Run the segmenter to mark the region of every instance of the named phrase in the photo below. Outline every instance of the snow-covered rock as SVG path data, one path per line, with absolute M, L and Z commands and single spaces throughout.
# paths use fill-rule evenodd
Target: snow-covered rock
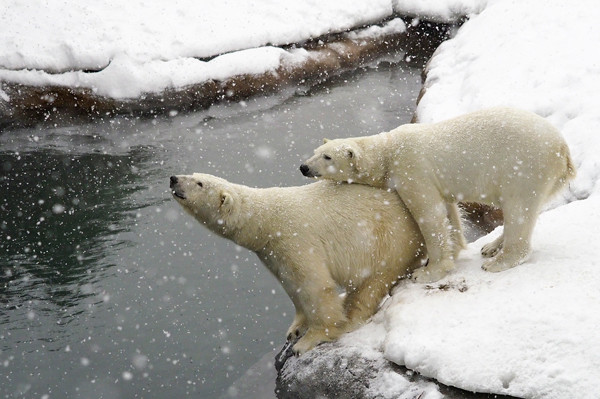
M 600 382 L 595 372 L 600 366 L 600 343 L 596 334 L 600 326 L 600 272 L 600 261 L 595 255 L 596 249 L 592 237 L 600 237 L 600 196 L 595 196 L 587 200 L 577 201 L 545 213 L 541 216 L 534 236 L 532 257 L 524 264 L 503 273 L 492 274 L 482 271 L 479 250 L 484 243 L 498 235 L 498 231 L 471 244 L 458 261 L 456 271 L 443 280 L 430 286 L 407 283 L 398 288 L 383 312 L 386 331 L 382 346 L 386 358 L 445 384 L 471 391 L 497 393 L 527 398 L 594 398 L 600 393 Z
M 269 45 L 278 46 L 299 42 L 331 33 L 341 32 L 383 20 L 393 13 L 392 3 L 387 0 L 322 2 L 314 0 L 299 0 L 283 4 L 275 0 L 265 0 L 250 2 L 223 0 L 217 2 L 202 0 L 180 0 L 173 2 L 136 0 L 132 1 L 100 0 L 91 2 L 34 0 L 30 1 L 4 0 L 0 17 L 0 66 L 6 70 L 38 69 L 53 73 L 75 70 L 104 69 L 117 58 L 125 58 L 141 65 L 152 62 L 186 59 L 203 59 L 226 53 Z
M 394 0 L 394 10 L 399 13 L 418 17 L 438 22 L 456 22 L 457 20 L 477 14 L 483 10 L 487 4 L 487 0 L 398 0 Z
M 102 68 L 92 71 L 82 69 L 72 70 L 56 73 L 50 70 L 28 69 L 0 69 L 0 81 L 30 86 L 55 86 L 90 90 L 94 95 L 120 99 L 136 99 L 146 93 L 160 93 L 168 89 L 179 89 L 212 81 L 223 81 L 236 76 L 258 75 L 277 72 L 282 69 L 293 69 L 325 56 L 322 52 L 306 50 L 302 48 L 288 49 L 272 46 L 256 47 L 223 54 L 207 60 L 203 60 L 195 57 L 178 57 L 170 59 L 133 57 L 124 53 L 114 53 Z M 346 35 L 347 40 L 354 40 L 359 43 L 371 39 L 403 33 L 407 28 L 401 19 L 395 19 L 379 27 L 373 27 Z
M 405 368 L 398 367 L 385 359 L 380 351 L 366 351 L 365 349 L 337 343 L 328 343 L 317 347 L 299 358 L 292 357 L 287 360 L 284 367 L 278 376 L 276 392 L 279 399 L 311 399 L 315 398 L 340 399 L 352 398 L 375 399 L 428 399 L 451 398 L 441 394 L 438 385 Z

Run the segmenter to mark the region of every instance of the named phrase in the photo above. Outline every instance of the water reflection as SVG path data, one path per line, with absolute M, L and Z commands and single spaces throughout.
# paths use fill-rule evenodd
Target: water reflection
M 100 276 L 96 271 L 111 266 L 105 262 L 105 253 L 109 247 L 133 245 L 125 241 L 113 242 L 114 235 L 129 228 L 133 220 L 131 212 L 137 207 L 125 200 L 138 188 L 135 181 L 139 179 L 138 166 L 149 154 L 136 150 L 124 155 L 84 154 L 73 155 L 54 151 L 37 150 L 25 153 L 5 152 L 0 153 L 2 173 L 0 177 L 0 210 L 3 216 L 0 225 L 0 321 L 7 326 L 6 334 L 23 329 L 40 322 L 43 313 L 53 319 L 52 325 L 65 325 L 84 311 L 76 305 L 92 296 L 91 303 L 101 301 L 90 284 Z M 43 329 L 29 328 L 29 340 L 42 339 L 53 341 Z M 11 345 L 10 340 L 1 340 L 0 349 L 7 350 Z

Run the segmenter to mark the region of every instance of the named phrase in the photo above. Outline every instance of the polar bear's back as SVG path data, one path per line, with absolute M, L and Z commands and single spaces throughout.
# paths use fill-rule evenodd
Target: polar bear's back
M 291 201 L 289 205 L 303 215 L 303 219 L 311 214 L 334 224 L 356 222 L 362 219 L 380 220 L 378 215 L 387 219 L 404 218 L 408 213 L 404 204 L 395 192 L 359 184 L 340 183 L 328 180 L 321 180 L 316 182 L 302 186 L 281 188 L 281 193 Z
M 536 147 L 562 144 L 564 141 L 559 131 L 550 123 L 538 115 L 527 111 L 505 107 L 495 107 L 460 116 L 452 119 L 431 125 L 442 134 L 452 135 L 456 141 L 469 143 L 473 146 L 480 145 L 492 146 L 499 149 L 504 148 L 512 149 L 515 144 L 528 144 Z M 495 139 L 490 142 L 490 138 Z
M 434 150 L 445 152 L 454 151 L 461 153 L 474 151 L 478 149 L 483 152 L 488 151 L 513 152 L 522 145 L 527 145 L 531 148 L 541 148 L 558 147 L 564 144 L 564 139 L 558 130 L 542 117 L 530 112 L 507 107 L 497 107 L 478 111 L 435 123 L 414 124 L 404 125 L 399 128 L 400 133 L 405 129 L 419 140 L 423 140 Z
M 277 216 L 288 220 L 291 225 L 302 225 L 319 226 L 319 231 L 334 229 L 338 231 L 345 228 L 355 228 L 365 223 L 384 224 L 391 228 L 398 224 L 409 224 L 414 223 L 406 207 L 397 194 L 393 192 L 364 185 L 356 184 L 339 183 L 328 180 L 322 180 L 302 186 L 266 189 L 259 189 L 263 195 L 277 203 Z
M 357 281 L 364 272 L 375 273 L 382 268 L 390 268 L 394 269 L 407 264 L 407 259 L 416 259 L 423 254 L 422 244 L 423 240 L 417 225 L 404 204 L 396 193 L 364 185 L 341 183 L 324 180 L 302 186 L 268 189 L 259 189 L 262 195 L 279 205 L 272 209 L 270 225 L 279 227 L 280 236 L 277 240 L 285 243 L 285 247 L 295 247 L 307 250 L 318 259 L 327 264 L 335 280 L 340 284 L 347 284 L 349 280 Z M 398 275 L 404 274 L 408 270 L 398 270 Z
M 499 197 L 507 193 L 502 191 L 511 190 L 515 192 L 529 187 L 533 190 L 541 189 L 540 185 L 559 186 L 555 181 L 568 179 L 574 174 L 567 145 L 559 131 L 543 118 L 530 112 L 504 107 L 497 107 L 468 114 L 437 123 L 408 126 L 405 134 L 401 131 L 396 137 L 401 140 L 406 140 L 412 152 L 406 151 L 403 155 L 419 166 L 424 171 L 432 171 L 436 176 L 436 181 L 440 182 L 440 191 L 446 193 L 461 193 L 463 200 L 480 201 L 486 196 Z

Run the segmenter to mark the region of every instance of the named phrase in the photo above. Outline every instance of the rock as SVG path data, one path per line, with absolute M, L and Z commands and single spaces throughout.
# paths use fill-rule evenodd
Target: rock
M 291 344 L 287 343 L 276 357 L 276 365 L 278 372 L 276 384 L 276 394 L 279 399 L 313 399 L 317 398 L 336 399 L 358 398 L 365 399 L 474 399 L 514 399 L 507 396 L 473 393 L 445 386 L 386 360 L 381 352 L 370 349 L 346 346 L 336 342 L 322 344 L 298 358 L 291 355 Z
M 276 385 L 277 398 L 285 399 L 289 398 L 302 399 L 326 398 L 330 399 L 341 398 L 400 398 L 410 399 L 441 398 L 434 383 L 429 382 L 406 369 L 401 368 L 385 360 L 381 353 L 372 351 L 366 358 L 363 351 L 356 348 L 345 347 L 337 343 L 327 343 L 319 346 L 299 357 L 290 356 L 281 364 L 281 358 L 277 359 L 280 367 Z

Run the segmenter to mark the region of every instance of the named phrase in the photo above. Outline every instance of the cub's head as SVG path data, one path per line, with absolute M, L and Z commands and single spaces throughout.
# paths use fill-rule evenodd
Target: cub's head
M 170 177 L 170 187 L 173 196 L 184 209 L 211 230 L 222 235 L 226 233 L 228 224 L 232 221 L 232 217 L 234 214 L 236 198 L 233 185 L 225 180 L 211 175 L 196 173 L 192 175 L 179 175 Z
M 331 140 L 325 139 L 323 144 L 315 150 L 313 156 L 300 166 L 300 170 L 304 176 L 329 179 L 337 181 L 346 181 L 351 182 L 356 180 L 360 173 L 358 167 L 358 160 L 360 156 L 360 149 L 356 141 L 349 139 L 341 139 Z

